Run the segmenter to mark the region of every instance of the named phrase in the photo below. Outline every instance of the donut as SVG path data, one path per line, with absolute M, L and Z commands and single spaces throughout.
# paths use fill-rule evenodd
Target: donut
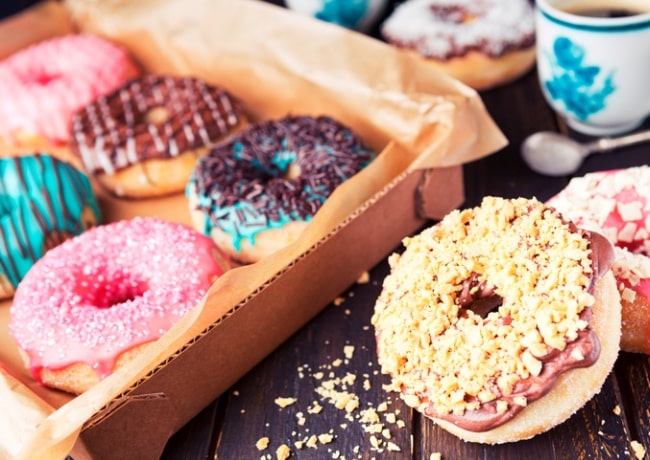
M 228 268 L 228 259 L 211 240 L 188 226 L 152 217 L 137 217 L 94 227 L 52 249 L 33 266 L 18 286 L 10 311 L 9 331 L 16 342 L 34 378 L 42 384 L 76 394 L 82 393 L 142 352 L 148 344 L 157 339 L 200 301 L 215 279 Z
M 502 85 L 514 80 L 533 67 L 535 59 L 534 10 L 529 0 L 407 0 L 396 8 L 381 25 L 380 34 L 385 41 L 401 49 L 413 51 L 424 58 L 435 67 L 477 90 L 483 90 Z
M 82 232 L 101 222 L 101 215 L 89 180 L 85 173 L 68 163 L 47 154 L 35 154 L 0 158 L 0 283 L 0 299 L 8 298 L 12 296 L 17 285 L 36 261 L 42 257 L 48 250 L 65 240 Z
M 650 354 L 650 167 L 646 165 L 635 167 L 595 172 L 571 179 L 567 186 L 546 202 L 582 226 L 599 231 L 615 245 L 615 257 L 613 270 L 621 296 L 623 321 L 621 343 L 621 349 L 629 352 Z
M 138 79 L 132 80 L 108 95 L 100 97 L 83 107 L 73 116 L 71 147 L 90 173 L 110 192 L 119 197 L 142 198 L 165 195 L 183 191 L 198 157 L 205 153 L 209 145 L 243 128 L 247 122 L 240 103 L 225 90 L 193 77 L 148 74 Z
M 405 403 L 435 421 L 439 426 L 466 441 L 493 444 L 512 442 L 532 437 L 562 423 L 599 391 L 617 358 L 621 325 L 620 301 L 611 270 L 614 249 L 607 239 L 596 233 L 579 229 L 555 210 L 534 199 L 507 199 L 488 196 L 475 208 L 453 211 L 436 224 L 405 240 L 405 251 L 389 256 L 390 272 L 385 279 L 371 319 L 377 340 L 377 353 L 382 372 L 391 376 L 389 389 L 398 392 Z
M 234 259 L 242 263 L 255 262 L 294 241 L 336 187 L 365 167 L 375 156 L 349 128 L 328 116 L 311 116 L 303 115 L 286 117 L 252 124 L 245 130 L 212 148 L 208 154 L 199 160 L 186 188 L 193 223 L 197 230 L 209 236 Z
M 70 136 L 70 124 L 73 113 L 91 100 L 120 86 L 139 71 L 124 49 L 97 36 L 86 34 L 72 34 L 45 40 L 18 51 L 0 62 L 0 134 L 8 145 L 34 145 L 67 143 Z

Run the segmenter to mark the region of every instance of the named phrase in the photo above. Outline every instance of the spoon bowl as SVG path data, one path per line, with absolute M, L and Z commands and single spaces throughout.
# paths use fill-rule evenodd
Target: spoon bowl
M 560 133 L 549 131 L 538 132 L 525 139 L 521 146 L 521 154 L 524 161 L 533 171 L 550 176 L 564 176 L 573 174 L 578 170 L 586 157 L 592 153 L 604 153 L 623 146 L 650 140 L 650 130 L 647 130 L 615 138 L 601 138 L 588 143 L 580 143 Z

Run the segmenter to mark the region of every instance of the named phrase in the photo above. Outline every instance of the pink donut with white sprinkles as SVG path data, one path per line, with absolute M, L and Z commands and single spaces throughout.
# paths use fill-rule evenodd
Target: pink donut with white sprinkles
M 73 113 L 96 98 L 117 88 L 140 72 L 123 48 L 97 36 L 86 34 L 72 34 L 42 41 L 17 52 L 0 62 L 0 134 L 7 143 L 17 144 L 46 141 L 58 144 L 67 142 L 70 136 L 71 121 Z
M 10 332 L 17 343 L 32 374 L 42 384 L 76 394 L 83 392 L 140 352 L 142 348 L 161 336 L 202 299 L 216 278 L 229 268 L 229 260 L 210 238 L 185 225 L 156 218 L 137 217 L 93 228 L 47 252 L 26 275 L 17 288 L 11 309 Z

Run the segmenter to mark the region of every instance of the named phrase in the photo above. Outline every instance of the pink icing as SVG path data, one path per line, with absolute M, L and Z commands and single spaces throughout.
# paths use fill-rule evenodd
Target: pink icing
M 93 35 L 75 34 L 51 39 L 33 45 L 18 52 L 0 62 L 0 134 L 11 143 L 17 131 L 41 135 L 54 142 L 66 142 L 69 138 L 72 113 L 96 98 L 115 89 L 136 73 L 135 67 L 125 51 L 118 46 Z
M 617 246 L 628 249 L 630 252 L 650 255 L 650 166 L 641 166 L 632 168 L 589 173 L 582 177 L 573 178 L 565 189 L 549 200 L 548 204 L 553 206 L 581 226 L 600 231 Z
M 100 379 L 111 373 L 117 356 L 135 346 L 158 338 L 200 301 L 215 279 L 225 270 L 217 261 L 227 260 L 211 239 L 186 226 L 153 218 L 135 218 L 93 228 L 49 251 L 33 267 L 18 286 L 11 309 L 10 333 L 29 357 L 32 372 L 37 380 L 43 368 L 56 370 L 78 362 L 86 363 L 96 371 Z

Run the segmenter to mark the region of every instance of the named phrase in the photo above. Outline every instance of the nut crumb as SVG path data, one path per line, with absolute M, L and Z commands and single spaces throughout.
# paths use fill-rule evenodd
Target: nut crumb
M 634 440 L 632 441 L 631 442 L 631 447 L 634 454 L 636 458 L 640 460 L 645 457 L 646 451 L 646 450 L 642 444 L 635 440 Z
M 437 452 L 430 454 L 430 460 L 441 460 L 442 458 L 442 457 L 441 453 Z
M 369 272 L 367 271 L 366 271 L 362 273 L 357 280 L 357 283 L 360 284 L 365 284 L 369 282 L 370 278 Z
M 322 434 L 318 435 L 318 441 L 322 444 L 326 444 L 330 443 L 334 440 L 334 436 L 332 434 L 326 433 L 324 434 Z
M 277 460 L 284 460 L 288 459 L 291 455 L 291 452 L 289 447 L 285 444 L 281 444 L 277 449 L 276 452 L 276 456 Z
M 268 446 L 270 441 L 268 437 L 262 437 L 256 442 L 256 446 L 259 451 L 261 451 L 265 450 Z
M 620 415 L 622 411 L 619 405 L 616 405 L 613 409 L 613 413 L 616 415 Z
M 294 404 L 297 400 L 297 398 L 287 397 L 277 397 L 274 401 L 276 405 L 277 405 L 282 408 L 284 408 Z

